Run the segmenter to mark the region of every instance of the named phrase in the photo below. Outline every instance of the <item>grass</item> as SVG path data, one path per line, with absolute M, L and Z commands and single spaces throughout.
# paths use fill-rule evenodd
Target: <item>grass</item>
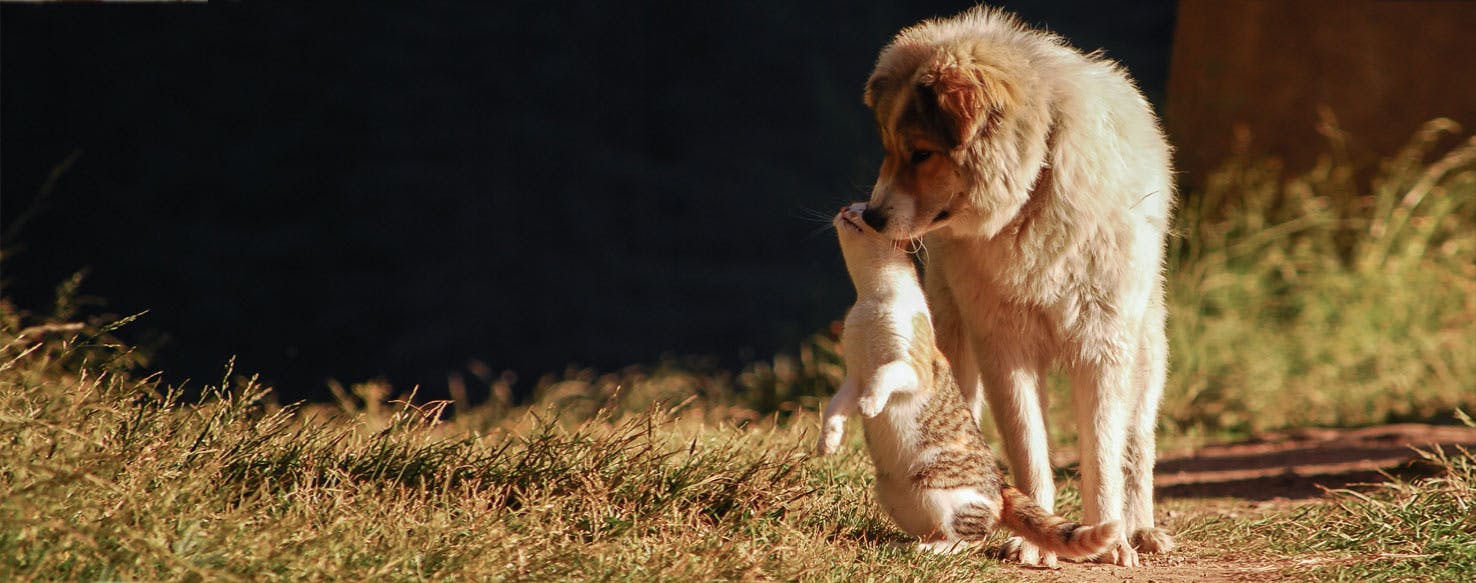
M 1303 537 L 1292 537 L 1303 544 L 1291 546 L 1294 551 L 1334 551 L 1365 560 L 1372 554 L 1375 560 L 1336 561 L 1308 573 L 1322 578 L 1367 581 L 1456 581 L 1476 573 L 1476 460 L 1468 450 L 1457 447 L 1453 453 L 1438 448 L 1421 452 L 1423 459 L 1441 470 L 1438 477 L 1416 482 L 1397 480 L 1381 485 L 1372 493 L 1347 490 L 1335 491 L 1330 504 L 1310 507 L 1292 522 L 1302 526 Z
M 858 452 L 831 463 L 811 463 L 803 430 L 714 427 L 661 410 L 615 417 L 603 410 L 576 424 L 541 406 L 506 415 L 495 431 L 469 431 L 441 419 L 441 404 L 415 405 L 405 400 L 337 410 L 272 406 L 264 389 L 248 380 L 210 390 L 201 402 L 186 405 L 177 392 L 118 370 L 120 351 L 95 331 L 64 329 L 59 340 L 7 346 L 0 424 L 7 438 L 0 447 L 0 575 L 48 580 L 279 579 L 409 580 L 478 577 L 550 579 L 668 580 L 880 576 L 908 573 L 954 576 L 988 568 L 984 563 L 960 564 L 900 552 L 895 535 L 869 503 L 867 462 Z
M 42 316 L 0 303 L 0 580 L 378 580 L 477 579 L 677 580 L 794 579 L 1014 580 L 1030 574 L 982 557 L 942 558 L 914 554 L 870 499 L 871 466 L 857 446 L 826 460 L 808 458 L 821 396 L 830 393 L 842 370 L 830 335 L 819 335 L 797 352 L 730 374 L 674 361 L 602 375 L 580 371 L 542 382 L 530 403 L 514 404 L 505 385 L 456 389 L 453 402 L 424 402 L 374 382 L 335 388 L 336 402 L 282 406 L 253 379 L 230 370 L 198 400 L 143 373 L 144 360 L 113 334 L 130 319 L 84 317 L 74 301 L 80 279 L 61 285 L 56 306 Z M 1447 146 L 1453 126 L 1437 120 L 1366 180 L 1339 159 L 1337 139 L 1324 164 L 1285 180 L 1273 162 L 1234 161 L 1182 210 L 1169 269 L 1174 360 L 1161 429 L 1165 439 L 1200 439 L 1295 426 L 1370 424 L 1470 408 L 1476 395 L 1476 142 Z M 1163 506 L 1188 563 L 1297 558 L 1286 571 L 1306 580 L 1441 580 L 1476 572 L 1476 475 L 1469 451 L 1427 451 L 1436 477 L 1332 494 L 1326 500 L 1290 508 L 1222 511 L 1234 501 L 1169 500 Z M 1075 511 L 1077 494 L 1069 482 L 1060 495 L 1063 511 Z
M 1163 408 L 1171 431 L 1243 434 L 1261 430 L 1312 425 L 1348 426 L 1434 416 L 1476 402 L 1476 267 L 1476 139 L 1442 149 L 1458 126 L 1445 119 L 1428 123 L 1407 146 L 1360 184 L 1358 171 L 1343 160 L 1340 133 L 1327 125 L 1331 152 L 1312 170 L 1286 180 L 1275 161 L 1233 161 L 1183 208 L 1177 223 L 1182 236 L 1172 243 L 1169 285 L 1173 369 Z

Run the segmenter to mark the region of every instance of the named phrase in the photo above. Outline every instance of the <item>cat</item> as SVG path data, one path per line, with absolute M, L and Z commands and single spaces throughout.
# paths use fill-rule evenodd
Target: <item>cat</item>
M 918 549 L 931 552 L 958 552 L 984 539 L 1001 524 L 1028 541 L 1064 557 L 1089 557 L 1102 552 L 1121 535 L 1116 521 L 1088 527 L 1051 514 L 1021 492 L 1005 484 L 993 454 L 963 400 L 948 363 L 936 346 L 930 315 L 911 255 L 904 246 L 883 236 L 863 221 L 864 203 L 843 207 L 834 220 L 846 266 L 859 297 L 845 318 L 842 343 L 847 372 L 843 384 L 824 411 L 817 450 L 825 456 L 839 447 L 846 419 L 860 412 L 868 450 L 876 468 L 876 497 L 885 511 L 901 529 L 919 538 Z

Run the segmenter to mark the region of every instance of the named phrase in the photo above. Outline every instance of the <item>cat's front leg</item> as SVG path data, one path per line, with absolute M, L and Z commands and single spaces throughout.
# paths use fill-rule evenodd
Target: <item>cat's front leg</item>
M 862 390 L 857 405 L 862 415 L 870 419 L 880 414 L 893 393 L 917 391 L 919 379 L 915 368 L 905 361 L 897 360 L 888 363 L 878 368 L 871 380 Z
M 859 396 L 859 383 L 853 376 L 847 376 L 839 389 L 829 402 L 822 415 L 822 425 L 816 451 L 821 455 L 829 455 L 837 450 L 843 437 L 845 421 L 857 412 L 857 400 Z

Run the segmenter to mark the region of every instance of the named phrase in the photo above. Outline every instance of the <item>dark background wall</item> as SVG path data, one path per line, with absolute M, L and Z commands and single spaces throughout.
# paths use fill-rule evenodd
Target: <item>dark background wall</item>
M 859 93 L 879 48 L 901 27 L 968 7 L 960 2 L 693 3 L 636 1 L 416 3 L 2 6 L 0 26 L 0 224 L 9 225 L 28 208 L 38 212 L 4 251 L 2 292 L 24 307 L 45 306 L 54 285 L 82 267 L 92 271 L 85 289 L 120 314 L 150 309 L 133 333 L 157 332 L 164 340 L 153 363 L 175 379 L 216 379 L 226 357 L 239 354 L 238 370 L 257 371 L 290 397 L 321 397 L 324 380 L 384 376 L 402 386 L 421 382 L 432 396 L 444 390 L 446 374 L 477 360 L 529 379 L 572 363 L 609 368 L 671 355 L 706 354 L 728 364 L 785 350 L 841 314 L 852 296 L 824 217 L 842 202 L 866 198 L 880 151 Z M 1009 5 L 1026 19 L 1124 61 L 1155 101 L 1161 102 L 1174 16 L 1172 2 L 1150 2 L 1131 7 L 1064 0 Z M 34 200 L 51 169 L 74 152 L 82 152 L 45 201 Z

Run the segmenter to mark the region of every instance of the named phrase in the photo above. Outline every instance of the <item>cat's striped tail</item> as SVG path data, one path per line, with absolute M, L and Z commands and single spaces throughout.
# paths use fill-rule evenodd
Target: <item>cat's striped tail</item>
M 1116 522 L 1107 522 L 1094 526 L 1083 525 L 1047 512 L 1030 498 L 1015 488 L 1006 486 L 1002 490 L 1002 503 L 1001 521 L 1005 526 L 1026 540 L 1046 551 L 1052 551 L 1063 557 L 1074 558 L 1090 557 L 1101 553 L 1120 536 L 1120 525 Z

